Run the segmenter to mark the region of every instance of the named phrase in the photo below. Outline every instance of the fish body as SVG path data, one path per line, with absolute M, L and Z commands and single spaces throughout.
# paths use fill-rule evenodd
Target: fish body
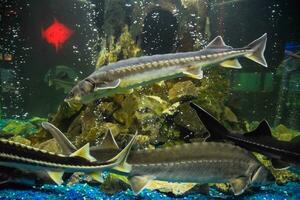
M 247 151 L 236 146 L 224 143 L 206 142 L 199 143 L 195 143 L 179 145 L 172 147 L 160 149 L 131 152 L 128 157 L 127 162 L 131 170 L 126 173 L 129 178 L 130 183 L 134 192 L 138 193 L 153 179 L 172 182 L 188 182 L 204 184 L 211 183 L 230 183 L 235 196 L 241 194 L 250 185 L 261 184 L 262 180 L 266 179 L 268 174 L 265 168 Z M 123 172 L 117 168 L 113 168 L 115 173 Z
M 197 79 L 201 79 L 203 76 L 203 69 L 208 66 L 219 64 L 224 67 L 241 69 L 241 65 L 236 58 L 241 57 L 246 57 L 266 67 L 267 67 L 267 64 L 263 54 L 265 49 L 267 39 L 267 35 L 265 33 L 264 35 L 243 48 L 233 48 L 226 45 L 220 36 L 216 37 L 205 49 L 199 51 L 169 54 L 146 56 L 124 60 L 109 64 L 100 68 L 78 83 L 71 91 L 65 101 L 70 102 L 71 100 L 82 101 L 82 98 L 93 93 L 104 93 L 104 90 L 115 89 L 130 89 L 157 81 L 166 80 L 176 77 L 185 76 Z
M 227 140 L 232 142 L 236 145 L 251 151 L 260 153 L 270 158 L 274 167 L 279 169 L 286 168 L 293 166 L 300 167 L 300 136 L 296 137 L 290 142 L 282 141 L 278 140 L 272 136 L 271 129 L 269 125 L 265 120 L 261 122 L 259 126 L 253 131 L 241 134 L 234 134 L 229 132 L 220 122 L 201 107 L 191 102 L 191 107 L 196 111 L 201 121 L 206 128 L 210 134 L 208 140 L 213 141 L 222 141 Z
M 174 182 L 191 182 L 204 184 L 207 183 L 223 183 L 228 182 L 231 184 L 233 192 L 237 195 L 242 193 L 250 185 L 265 183 L 269 176 L 267 170 L 247 151 L 239 147 L 230 144 L 211 142 L 203 142 L 199 143 L 192 143 L 165 148 L 153 149 L 148 149 L 136 151 L 131 151 L 126 160 L 123 166 L 118 166 L 109 170 L 112 172 L 128 176 L 132 188 L 135 193 L 139 193 L 151 180 L 158 180 Z M 91 148 L 91 155 L 100 161 L 104 160 L 111 157 L 119 151 L 117 146 L 111 133 L 107 133 L 102 145 Z M 72 146 L 68 147 L 69 142 L 63 142 L 57 139 L 66 139 L 62 133 L 50 127 L 54 126 L 48 123 L 43 123 L 43 127 L 51 133 L 60 145 L 64 146 L 64 149 L 72 149 Z
M 62 154 L 57 154 L 43 150 L 7 140 L 0 139 L 0 166 L 3 167 L 13 168 L 27 171 L 32 172 L 47 172 L 48 174 L 56 183 L 61 184 L 62 182 L 62 177 L 65 172 L 70 173 L 79 172 L 83 172 L 89 174 L 96 180 L 100 180 L 101 175 L 101 171 L 116 166 L 124 160 L 131 147 L 133 140 L 131 141 L 129 145 L 118 154 L 107 161 L 103 162 L 95 162 L 96 160 L 89 153 L 89 146 L 88 144 L 73 153 L 66 156 Z

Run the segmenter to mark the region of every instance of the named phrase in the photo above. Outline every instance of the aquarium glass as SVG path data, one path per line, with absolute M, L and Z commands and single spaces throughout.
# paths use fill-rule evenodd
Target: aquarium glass
M 298 1 L 258 0 L 62 0 L 0 0 L 0 199 L 209 199 L 216 198 L 241 199 L 300 199 L 300 19 Z M 96 166 L 97 170 L 91 170 L 91 166 Z

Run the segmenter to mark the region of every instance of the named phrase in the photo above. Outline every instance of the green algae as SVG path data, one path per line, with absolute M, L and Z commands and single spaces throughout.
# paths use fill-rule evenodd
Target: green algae
M 5 133 L 10 133 L 15 135 L 19 135 L 24 137 L 36 134 L 37 130 L 39 129 L 40 123 L 47 120 L 48 119 L 36 117 L 27 121 L 15 120 L 8 120 L 4 126 L 2 127 L 2 131 Z

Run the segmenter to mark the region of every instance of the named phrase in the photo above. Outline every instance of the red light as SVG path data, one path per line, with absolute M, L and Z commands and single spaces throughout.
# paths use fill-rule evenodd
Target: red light
M 58 51 L 62 46 L 70 37 L 73 33 L 73 31 L 63 24 L 58 21 L 59 20 L 54 19 L 54 21 L 48 28 L 44 30 L 43 28 L 42 32 L 42 36 L 47 42 L 55 47 L 56 51 Z

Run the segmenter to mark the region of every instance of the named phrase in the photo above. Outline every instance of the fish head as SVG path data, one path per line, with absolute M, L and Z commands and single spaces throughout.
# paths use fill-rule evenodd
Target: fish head
M 94 90 L 94 86 L 93 82 L 85 79 L 81 81 L 73 87 L 65 99 L 65 102 L 69 103 L 72 102 L 81 102 L 83 96 L 84 96 L 90 93 Z
M 259 166 L 253 173 L 251 177 L 251 184 L 255 186 L 268 185 L 272 183 L 274 183 L 275 179 L 271 172 L 268 170 L 263 166 Z

